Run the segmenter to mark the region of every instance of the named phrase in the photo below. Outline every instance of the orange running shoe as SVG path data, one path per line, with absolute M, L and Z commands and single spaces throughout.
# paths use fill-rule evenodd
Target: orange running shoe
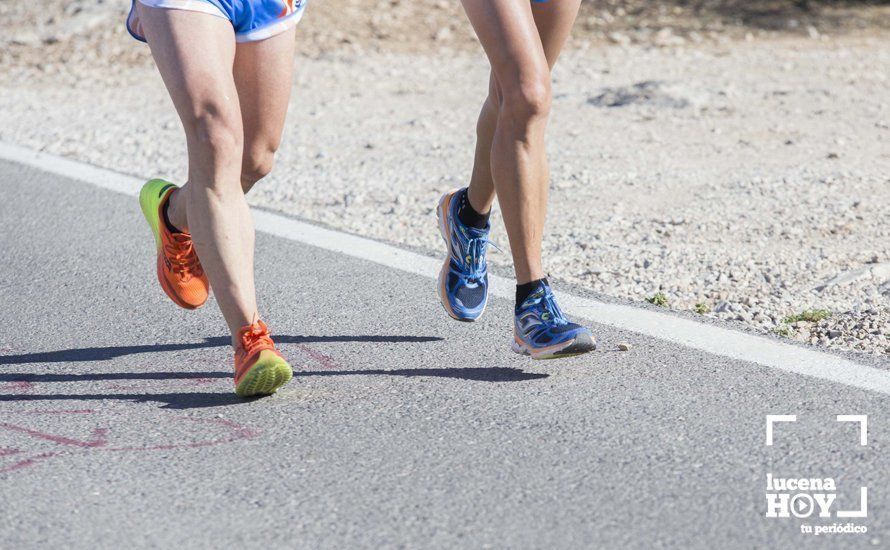
M 276 349 L 267 326 L 261 320 L 255 319 L 253 323 L 240 329 L 237 335 L 237 342 L 238 346 L 235 351 L 235 391 L 239 396 L 247 397 L 273 394 L 282 386 L 292 379 L 293 373 L 291 366 L 287 363 Z
M 164 209 L 171 194 L 178 186 L 163 180 L 155 179 L 147 182 L 141 190 L 139 200 L 142 211 L 155 237 L 157 252 L 157 276 L 163 290 L 172 301 L 181 307 L 188 309 L 196 309 L 205 303 L 209 296 L 210 285 L 193 246 L 192 238 L 189 233 L 171 233 L 164 220 Z

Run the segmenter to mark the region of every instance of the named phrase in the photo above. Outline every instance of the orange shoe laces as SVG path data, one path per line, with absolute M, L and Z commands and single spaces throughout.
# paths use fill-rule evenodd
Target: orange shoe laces
M 239 332 L 240 349 L 238 351 L 245 356 L 249 356 L 255 352 L 264 349 L 274 348 L 274 343 L 270 336 L 270 332 L 265 323 L 258 319 L 251 324 L 243 328 Z
M 166 258 L 169 260 L 172 270 L 182 281 L 187 282 L 193 277 L 202 277 L 203 271 L 196 253 L 195 253 L 191 236 L 186 233 L 170 233 L 170 242 L 164 246 Z

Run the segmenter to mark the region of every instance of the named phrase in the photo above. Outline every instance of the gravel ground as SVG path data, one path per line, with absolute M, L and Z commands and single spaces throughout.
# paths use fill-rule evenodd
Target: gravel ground
M 749 35 L 747 39 L 691 39 L 665 32 L 646 43 L 631 40 L 595 41 L 582 28 L 556 69 L 554 114 L 550 129 L 552 188 L 545 261 L 551 274 L 602 293 L 744 322 L 761 330 L 832 347 L 878 354 L 890 353 L 890 110 L 887 91 L 890 73 L 890 37 L 885 30 L 830 36 L 814 30 L 805 36 Z M 380 50 L 351 39 L 329 48 L 304 31 L 289 121 L 275 172 L 251 194 L 252 203 L 349 231 L 430 250 L 440 250 L 433 209 L 442 191 L 466 182 L 472 157 L 474 120 L 485 89 L 487 65 L 475 47 L 441 46 L 448 55 Z M 60 19 L 25 40 L 19 32 L 0 58 L 0 101 L 0 139 L 140 175 L 159 175 L 181 181 L 185 174 L 184 142 L 179 124 L 144 48 L 119 30 L 123 3 L 99 4 L 70 16 L 83 18 L 76 26 Z M 507 251 L 506 235 L 496 220 L 493 239 Z M 101 41 L 87 48 L 84 28 L 94 28 Z M 509 265 L 509 254 L 493 254 L 494 264 Z

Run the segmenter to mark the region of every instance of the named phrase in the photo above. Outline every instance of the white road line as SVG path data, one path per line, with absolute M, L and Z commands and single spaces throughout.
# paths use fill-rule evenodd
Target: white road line
M 625 305 L 612 304 L 559 292 L 561 304 L 569 314 L 607 325 L 676 343 L 689 348 L 790 372 L 890 395 L 890 372 L 853 362 L 831 354 L 802 348 L 766 338 L 681 318 L 672 315 Z M 368 239 L 320 227 L 261 210 L 254 210 L 254 218 L 259 231 L 426 277 L 436 279 L 442 259 L 433 258 Z M 123 194 L 134 196 L 138 193 L 142 180 L 76 161 L 0 142 L 0 159 L 33 167 L 43 171 L 75 179 Z M 491 279 L 491 294 L 506 299 L 513 299 L 513 281 L 494 275 Z

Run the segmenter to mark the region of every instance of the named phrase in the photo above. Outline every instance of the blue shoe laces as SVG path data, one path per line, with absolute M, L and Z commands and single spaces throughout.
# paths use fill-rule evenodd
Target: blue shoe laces
M 481 280 L 487 270 L 487 266 L 485 260 L 486 254 L 485 249 L 486 245 L 490 245 L 498 251 L 503 252 L 497 245 L 486 236 L 481 237 L 471 238 L 468 241 L 468 254 L 464 261 L 469 270 L 470 274 L 469 279 L 475 281 Z
M 551 323 L 556 326 L 569 324 L 568 320 L 558 305 L 554 295 L 549 288 L 545 288 L 543 295 L 533 300 L 529 305 L 540 307 L 543 311 L 540 315 L 541 320 Z
M 546 312 L 542 315 L 542 319 L 549 320 L 544 315 L 550 316 L 555 325 L 567 325 L 569 322 L 558 305 L 552 292 L 548 288 L 543 299 L 545 306 Z

